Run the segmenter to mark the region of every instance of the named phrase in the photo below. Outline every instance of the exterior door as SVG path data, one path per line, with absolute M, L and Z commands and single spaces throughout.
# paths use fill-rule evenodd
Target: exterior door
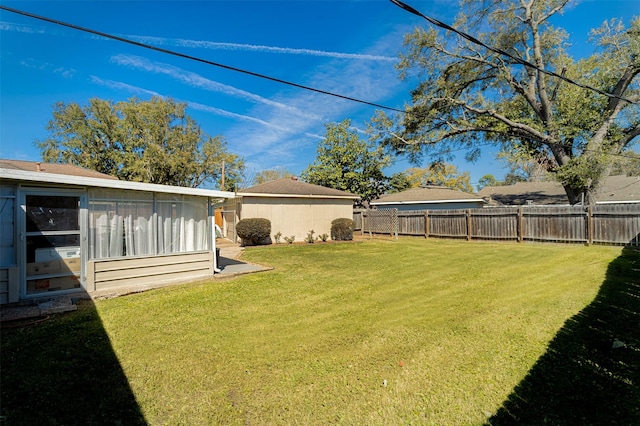
M 24 191 L 22 199 L 22 204 L 24 215 L 22 238 L 23 252 L 23 263 L 25 274 L 23 293 L 26 297 L 53 293 L 77 291 L 82 288 L 82 272 L 83 268 L 81 234 L 81 203 L 84 197 L 83 193 L 69 192 L 62 192 L 54 190 Z

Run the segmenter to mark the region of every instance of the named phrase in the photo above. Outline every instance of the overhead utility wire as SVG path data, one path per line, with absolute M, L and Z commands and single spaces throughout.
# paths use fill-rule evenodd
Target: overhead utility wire
M 389 0 L 399 7 L 413 14 L 423 18 L 429 22 L 439 27 L 455 33 L 467 40 L 500 55 L 505 56 L 526 67 L 532 68 L 540 72 L 560 79 L 566 82 L 579 87 L 596 92 L 605 96 L 625 101 L 632 104 L 636 104 L 639 102 L 605 92 L 601 90 L 588 85 L 582 84 L 568 78 L 563 75 L 541 68 L 530 62 L 514 56 L 503 50 L 492 47 L 472 36 L 436 19 L 430 17 L 423 14 L 414 8 L 398 0 Z
M 399 109 L 331 92 L 299 84 L 235 67 L 215 62 L 189 55 L 139 42 L 133 40 L 69 23 L 38 15 L 1 5 L 0 9 L 47 22 L 63 26 L 118 41 L 167 54 L 199 62 L 237 72 L 287 85 L 306 90 L 343 99 L 384 109 L 401 113 L 406 113 L 406 111 Z
M 257 77 L 287 85 L 355 102 L 405 114 L 412 114 L 411 112 L 346 96 L 299 84 L 230 66 L 222 64 L 174 51 L 153 46 L 122 37 L 87 28 L 31 13 L 1 5 L 0 9 L 32 18 L 78 30 L 144 48 L 191 60 Z M 407 5 L 396 0 L 390 0 L 395 4 L 413 13 L 423 17 L 428 20 L 432 19 L 421 14 L 416 10 Z M 573 84 L 578 84 L 563 77 L 562 78 Z M 612 155 L 625 156 L 622 154 L 610 154 Z M 447 25 L 435 21 L 447 27 Z M 457 32 L 457 30 L 452 29 L 451 30 Z

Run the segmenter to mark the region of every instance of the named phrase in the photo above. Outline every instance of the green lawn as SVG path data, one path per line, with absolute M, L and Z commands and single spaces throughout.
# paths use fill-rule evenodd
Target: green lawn
M 360 243 L 292 245 L 248 248 L 243 255 L 244 260 L 273 265 L 275 270 L 226 280 L 217 279 L 85 304 L 80 310 L 32 327 L 2 332 L 2 414 L 7 424 L 197 424 L 496 424 L 600 424 L 600 416 L 619 424 L 640 423 L 640 320 L 640 254 L 620 248 L 403 239 L 399 241 L 372 240 Z M 614 337 L 625 343 L 623 348 L 610 349 Z

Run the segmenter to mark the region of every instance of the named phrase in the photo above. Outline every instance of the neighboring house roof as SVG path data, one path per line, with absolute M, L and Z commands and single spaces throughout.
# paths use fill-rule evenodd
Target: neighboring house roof
M 258 197 L 281 197 L 298 198 L 302 197 L 307 198 L 329 198 L 356 199 L 360 196 L 348 192 L 300 181 L 295 177 L 286 177 L 271 181 L 249 188 L 238 191 L 238 195 L 245 197 L 247 196 Z
M 50 163 L 0 159 L 0 168 L 12 170 L 20 170 L 30 172 L 40 172 L 73 176 L 84 177 L 93 177 L 97 178 L 117 180 L 117 177 L 69 164 Z
M 235 194 L 231 192 L 196 188 L 123 181 L 111 176 L 68 164 L 58 164 L 20 161 L 16 160 L 0 160 L 0 179 L 4 179 L 39 183 L 62 184 L 79 186 L 130 190 L 201 196 L 215 198 L 235 198 Z
M 519 182 L 513 185 L 485 187 L 480 191 L 478 195 L 504 205 L 525 205 L 529 204 L 542 205 L 569 204 L 568 198 L 560 182 Z M 596 195 L 596 203 L 602 204 L 609 203 L 632 202 L 640 202 L 640 177 L 610 176 L 603 182 Z
M 400 192 L 382 196 L 378 199 L 371 202 L 371 206 L 378 206 L 390 204 L 430 204 L 471 202 L 484 203 L 485 201 L 479 196 L 456 190 L 443 186 L 430 185 L 425 187 L 413 188 Z

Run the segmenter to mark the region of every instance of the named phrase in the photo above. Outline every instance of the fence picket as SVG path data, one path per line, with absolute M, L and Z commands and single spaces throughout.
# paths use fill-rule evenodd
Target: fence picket
M 598 205 L 588 208 L 577 206 L 536 206 L 516 207 L 512 206 L 484 208 L 465 210 L 438 210 L 400 211 L 396 209 L 354 210 L 355 229 L 365 233 L 375 233 L 397 235 L 411 235 L 429 237 L 525 241 L 623 245 L 640 246 L 640 203 Z

